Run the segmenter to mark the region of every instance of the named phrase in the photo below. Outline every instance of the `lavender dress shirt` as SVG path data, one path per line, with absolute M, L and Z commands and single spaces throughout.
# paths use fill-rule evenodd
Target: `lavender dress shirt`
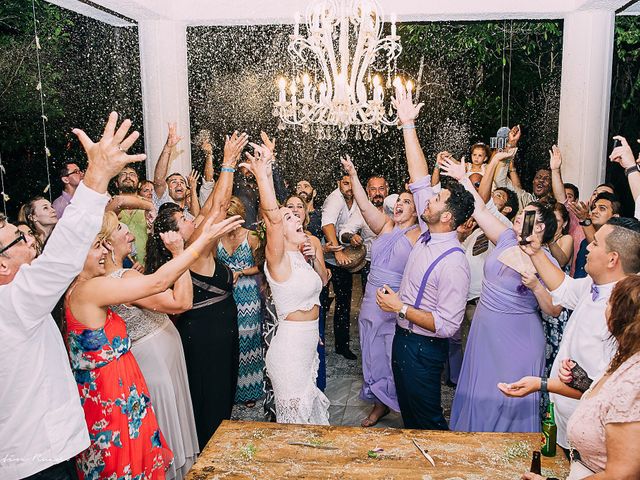
M 399 326 L 420 335 L 442 338 L 448 338 L 454 335 L 460 327 L 463 319 L 470 282 L 470 270 L 468 261 L 463 253 L 454 251 L 437 264 L 430 276 L 418 309 L 429 312 L 434 316 L 435 332 L 429 331 L 411 323 L 407 320 L 398 318 L 397 322 Z M 403 303 L 413 306 L 425 273 L 433 261 L 448 249 L 461 246 L 457 236 L 457 231 L 445 233 L 432 233 L 430 241 L 426 244 L 419 240 L 412 249 L 407 262 L 400 287 L 399 296 Z M 422 214 L 430 198 L 435 195 L 430 185 L 430 175 L 410 184 L 418 214 Z M 423 232 L 427 229 L 426 224 L 420 219 L 420 225 Z

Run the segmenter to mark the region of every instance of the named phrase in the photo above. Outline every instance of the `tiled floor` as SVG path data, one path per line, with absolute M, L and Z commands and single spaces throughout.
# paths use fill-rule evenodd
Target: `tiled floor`
M 330 410 L 330 425 L 360 426 L 360 422 L 368 415 L 371 405 L 361 400 L 358 395 L 362 385 L 362 375 L 360 359 L 361 355 L 357 325 L 357 314 L 362 294 L 359 275 L 354 275 L 354 284 L 352 300 L 351 343 L 351 349 L 358 356 L 358 360 L 352 361 L 347 360 L 334 352 L 333 326 L 333 309 L 327 317 L 326 340 L 327 385 L 325 392 L 331 403 Z M 247 408 L 242 405 L 235 405 L 232 415 L 232 419 L 239 420 L 263 421 L 261 401 L 254 408 Z M 402 428 L 402 419 L 400 413 L 392 412 L 377 423 L 376 427 L 385 427 Z M 449 416 L 453 393 L 450 387 L 442 386 L 442 402 L 446 418 Z

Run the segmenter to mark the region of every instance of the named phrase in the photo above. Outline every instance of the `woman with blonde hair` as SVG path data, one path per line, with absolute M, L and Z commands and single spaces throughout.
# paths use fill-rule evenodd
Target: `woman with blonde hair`
M 27 203 L 23 205 L 20 209 L 18 217 L 19 221 L 26 223 L 35 235 L 37 240 L 38 252 L 41 253 L 45 243 L 58 221 L 57 213 L 50 202 L 43 197 L 39 196 L 33 198 Z
M 178 314 L 190 309 L 193 301 L 193 289 L 189 271 L 185 271 L 171 287 L 163 292 L 137 300 L 129 304 L 111 305 L 112 310 L 123 318 L 127 327 L 127 333 L 132 343 L 131 350 L 141 369 L 150 392 L 159 425 L 174 456 L 174 462 L 166 473 L 166 479 L 181 480 L 194 463 L 199 452 L 197 435 L 187 375 L 184 353 L 179 333 L 167 314 Z M 112 211 L 104 215 L 109 218 L 106 245 L 110 251 L 105 262 L 105 276 L 115 278 L 130 278 L 143 275 L 136 270 L 123 268 L 124 259 L 132 253 L 135 238 L 125 224 L 120 222 Z
M 105 276 L 105 265 L 108 251 L 104 243 L 112 232 L 116 221 L 111 215 L 106 215 L 101 231 L 89 251 L 84 267 L 67 292 L 65 306 L 65 313 L 67 325 L 66 342 L 91 440 L 90 447 L 75 458 L 80 479 L 117 478 L 126 476 L 163 479 L 174 458 L 159 428 L 148 388 L 138 364 L 131 351 L 131 343 L 124 320 L 112 310 L 111 305 L 127 304 L 165 291 L 179 279 L 212 241 L 239 225 L 239 220 L 233 217 L 216 224 L 211 219 L 202 226 L 202 235 L 185 250 L 181 235 L 168 232 L 162 235 L 162 241 L 175 257 L 152 274 L 117 278 Z
M 233 295 L 237 308 L 237 317 L 239 337 L 239 361 L 238 380 L 235 396 L 235 403 L 243 403 L 248 407 L 255 407 L 255 401 L 263 395 L 263 371 L 264 363 L 261 346 L 261 303 L 260 288 L 258 277 L 260 271 L 256 263 L 256 253 L 260 246 L 259 240 L 255 233 L 245 228 L 241 227 L 228 233 L 220 239 L 217 248 L 217 258 L 233 271 Z M 246 216 L 245 207 L 239 198 L 232 195 L 226 217 L 237 215 L 244 220 Z

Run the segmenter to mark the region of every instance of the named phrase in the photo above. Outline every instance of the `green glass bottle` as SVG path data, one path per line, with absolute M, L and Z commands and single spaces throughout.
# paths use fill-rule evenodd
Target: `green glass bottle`
M 541 454 L 548 457 L 554 457 L 556 453 L 557 427 L 555 422 L 554 407 L 553 401 L 549 403 L 547 414 L 547 418 L 542 423 L 542 431 L 543 435 L 541 449 Z

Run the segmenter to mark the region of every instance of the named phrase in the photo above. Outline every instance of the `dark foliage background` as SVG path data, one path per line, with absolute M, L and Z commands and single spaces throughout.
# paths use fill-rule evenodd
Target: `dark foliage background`
M 537 166 L 546 163 L 548 147 L 556 141 L 562 54 L 562 22 L 501 21 L 497 22 L 447 22 L 398 25 L 404 48 L 398 69 L 416 79 L 421 62 L 423 66 L 421 101 L 426 102 L 417 129 L 429 159 L 445 147 L 460 157 L 475 140 L 487 141 L 502 124 L 522 124 L 524 137 L 519 154 L 519 170 L 527 186 Z M 230 27 L 196 27 L 188 28 L 190 109 L 193 139 L 202 128 L 210 131 L 217 153 L 221 152 L 224 135 L 236 129 L 246 130 L 254 139 L 263 129 L 277 136 L 280 163 L 289 182 L 310 176 L 326 195 L 340 171 L 338 159 L 341 154 L 351 153 L 363 179 L 375 172 L 386 175 L 395 190 L 401 186 L 406 175 L 400 133 L 392 129 L 367 141 L 320 140 L 297 129 L 278 130 L 270 105 L 277 95 L 276 78 L 292 69 L 285 51 L 291 27 L 274 26 Z M 84 127 L 91 136 L 98 136 L 107 113 L 113 109 L 132 119 L 142 133 L 142 107 L 137 29 L 112 27 L 59 8 L 40 0 L 36 0 L 42 75 L 53 197 L 60 193 L 55 171 L 66 158 L 83 163 L 81 151 L 70 131 L 74 126 Z M 0 152 L 5 170 L 5 192 L 9 195 L 8 208 L 10 215 L 30 196 L 43 193 L 47 183 L 33 26 L 33 15 L 30 0 L 4 0 L 0 6 Z M 610 122 L 610 134 L 621 133 L 631 140 L 640 137 L 640 127 L 637 109 L 640 86 L 640 20 L 636 17 L 617 17 Z M 607 177 L 627 192 L 623 175 L 613 166 Z M 196 145 L 192 155 L 197 165 L 203 160 Z

